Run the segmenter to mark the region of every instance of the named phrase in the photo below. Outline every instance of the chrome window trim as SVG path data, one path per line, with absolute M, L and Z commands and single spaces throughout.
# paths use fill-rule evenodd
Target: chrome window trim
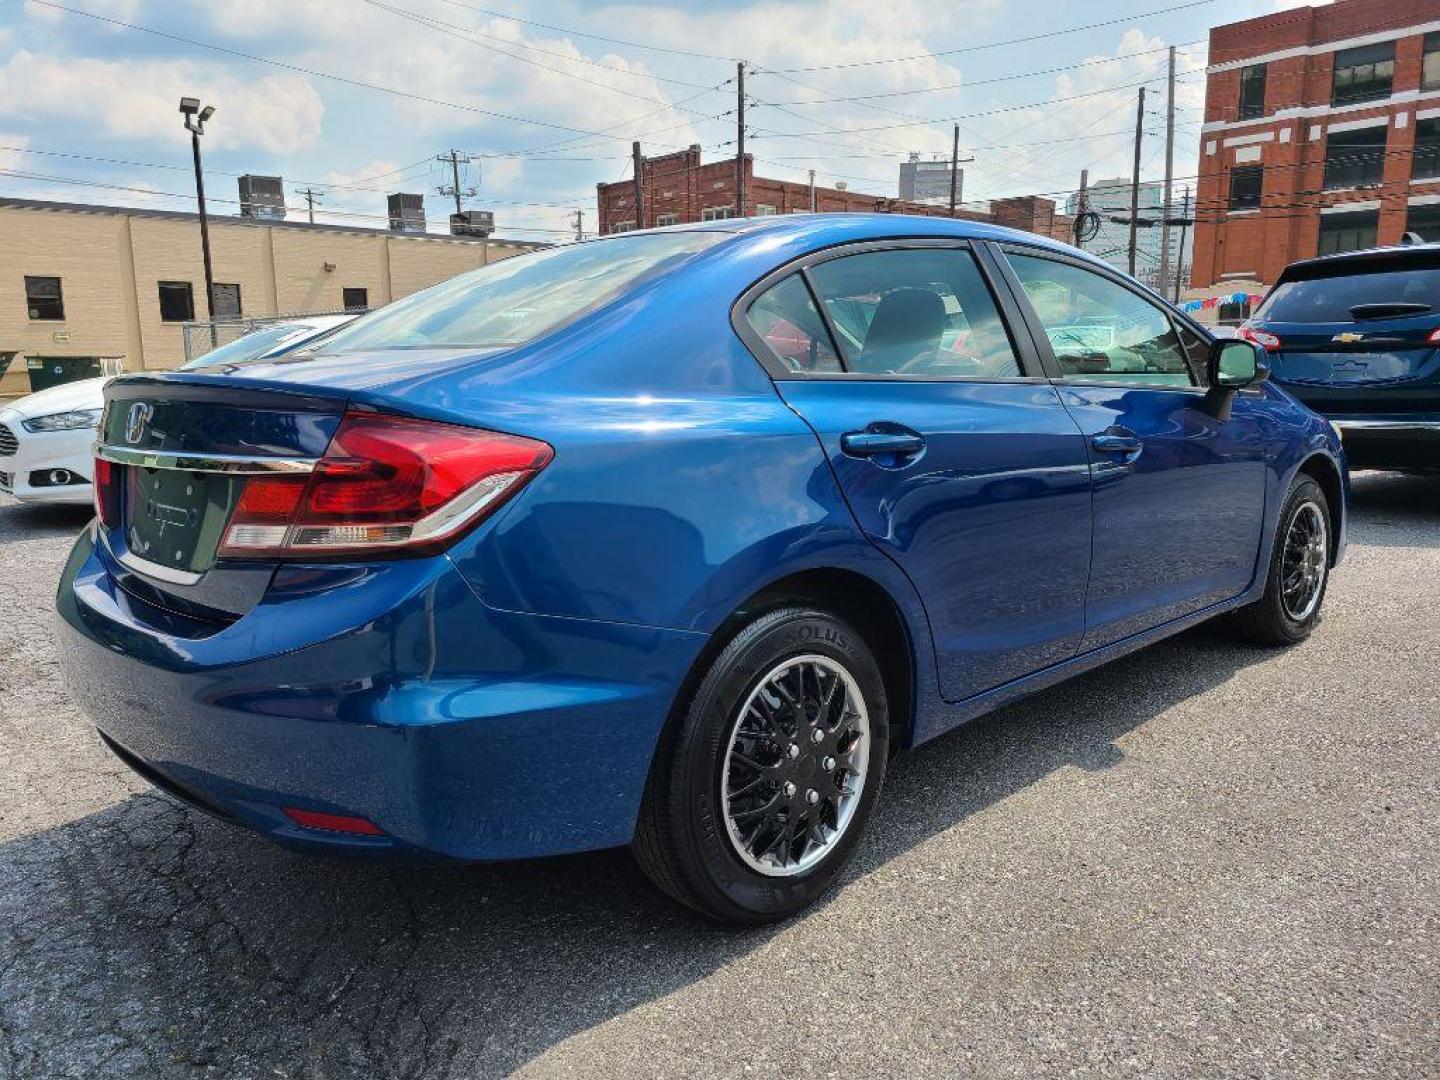
M 166 469 L 182 471 L 220 473 L 236 475 L 305 474 L 311 473 L 319 462 L 316 458 L 259 457 L 244 455 L 208 454 L 134 449 L 97 443 L 94 447 L 95 456 L 115 464 L 154 469 Z

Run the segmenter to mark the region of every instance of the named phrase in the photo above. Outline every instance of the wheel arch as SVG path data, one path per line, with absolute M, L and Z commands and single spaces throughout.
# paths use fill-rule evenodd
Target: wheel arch
M 1303 460 L 1296 471 L 1296 475 L 1307 475 L 1318 483 L 1324 493 L 1331 512 L 1330 533 L 1330 562 L 1332 567 L 1336 564 L 1339 551 L 1340 540 L 1344 533 L 1346 512 L 1344 485 L 1340 469 L 1326 453 L 1315 452 Z

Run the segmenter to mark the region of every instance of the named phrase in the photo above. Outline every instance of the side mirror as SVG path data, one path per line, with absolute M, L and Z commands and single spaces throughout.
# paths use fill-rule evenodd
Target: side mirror
M 1217 420 L 1226 421 L 1230 418 L 1233 397 L 1237 391 L 1268 379 L 1270 371 L 1264 348 L 1244 339 L 1221 339 L 1213 342 L 1206 367 L 1208 388 L 1206 399 L 1210 412 Z
M 1207 365 L 1207 382 L 1212 390 L 1236 391 L 1268 379 L 1270 372 L 1265 352 L 1262 347 L 1242 339 L 1220 339 L 1213 343 Z

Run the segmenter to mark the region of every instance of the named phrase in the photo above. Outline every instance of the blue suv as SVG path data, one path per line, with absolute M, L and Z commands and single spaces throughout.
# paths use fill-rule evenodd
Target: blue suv
M 871 815 L 890 757 L 1012 700 L 1218 615 L 1261 643 L 1291 645 L 1310 634 L 1344 543 L 1346 470 L 1334 430 L 1265 379 L 1264 352 L 1246 341 L 1218 341 L 1101 261 L 1036 236 L 959 221 L 859 214 L 794 216 L 640 232 L 511 257 L 364 316 L 311 351 L 256 365 L 130 376 L 109 384 L 96 461 L 97 520 L 77 541 L 59 586 L 60 652 L 68 683 L 118 757 L 173 796 L 290 846 L 366 858 L 506 860 L 630 844 L 647 873 L 672 896 L 717 919 L 756 923 L 796 912 L 833 882 Z
M 1240 328 L 1239 335 L 1267 349 L 1274 379 L 1301 401 L 1333 421 L 1342 432 L 1350 465 L 1355 469 L 1440 469 L 1440 245 L 1419 244 L 1331 255 L 1289 265 L 1253 317 Z

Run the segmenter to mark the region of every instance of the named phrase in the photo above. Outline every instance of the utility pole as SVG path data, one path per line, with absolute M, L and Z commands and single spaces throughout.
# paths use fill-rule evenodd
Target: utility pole
M 810 168 L 809 173 L 809 209 L 811 213 L 815 212 L 817 207 L 816 194 L 816 186 L 815 182 L 816 170 Z
M 578 208 L 574 211 L 573 218 L 573 223 L 575 230 L 575 239 L 578 241 L 583 240 L 584 236 L 583 229 L 583 210 Z
M 644 229 L 644 204 L 643 175 L 644 159 L 641 153 L 641 143 L 635 140 L 632 144 L 632 152 L 634 195 L 636 214 L 636 229 Z
M 959 158 L 959 127 L 956 123 L 953 128 L 951 168 L 949 202 L 949 217 L 956 217 L 958 207 L 963 197 L 963 174 L 960 168 L 962 164 L 975 161 L 973 157 L 963 159 Z
M 1175 79 L 1176 57 L 1175 47 L 1171 46 L 1168 51 L 1168 79 L 1165 157 L 1161 243 L 1158 280 L 1162 294 L 1169 280 L 1171 250 L 1170 245 L 1170 219 L 1173 213 L 1173 198 L 1172 194 L 1175 110 Z
M 307 214 L 309 224 L 314 224 L 314 209 L 316 201 L 323 201 L 323 192 L 317 192 L 308 187 L 301 193 L 305 196 L 307 204 Z
M 478 190 L 474 187 L 462 189 L 460 182 L 459 165 L 463 163 L 468 164 L 472 161 L 469 156 L 452 149 L 448 153 L 437 155 L 437 161 L 450 164 L 452 175 L 452 186 L 441 186 L 437 189 L 440 194 L 446 196 L 453 196 L 455 203 L 455 213 L 457 217 L 463 213 L 462 198 L 476 195 Z
M 1089 208 L 1088 201 L 1088 169 L 1082 169 L 1077 197 L 1073 228 L 1073 234 L 1076 247 L 1083 250 L 1084 239 L 1083 230 L 1087 212 Z
M 737 64 L 737 145 L 736 168 L 736 192 L 735 217 L 742 218 L 746 216 L 745 135 L 745 62 L 740 60 Z
M 1191 224 L 1190 203 L 1191 188 L 1188 184 L 1185 189 L 1184 204 L 1180 221 L 1180 239 L 1175 258 L 1175 281 L 1173 298 L 1175 303 L 1179 304 L 1182 288 L 1182 282 L 1184 270 L 1184 254 L 1187 228 Z
M 1129 274 L 1133 277 L 1136 271 L 1139 201 L 1139 190 L 1145 98 L 1146 92 L 1143 86 L 1139 88 L 1134 145 L 1131 203 L 1129 225 L 1128 252 L 1127 266 Z

